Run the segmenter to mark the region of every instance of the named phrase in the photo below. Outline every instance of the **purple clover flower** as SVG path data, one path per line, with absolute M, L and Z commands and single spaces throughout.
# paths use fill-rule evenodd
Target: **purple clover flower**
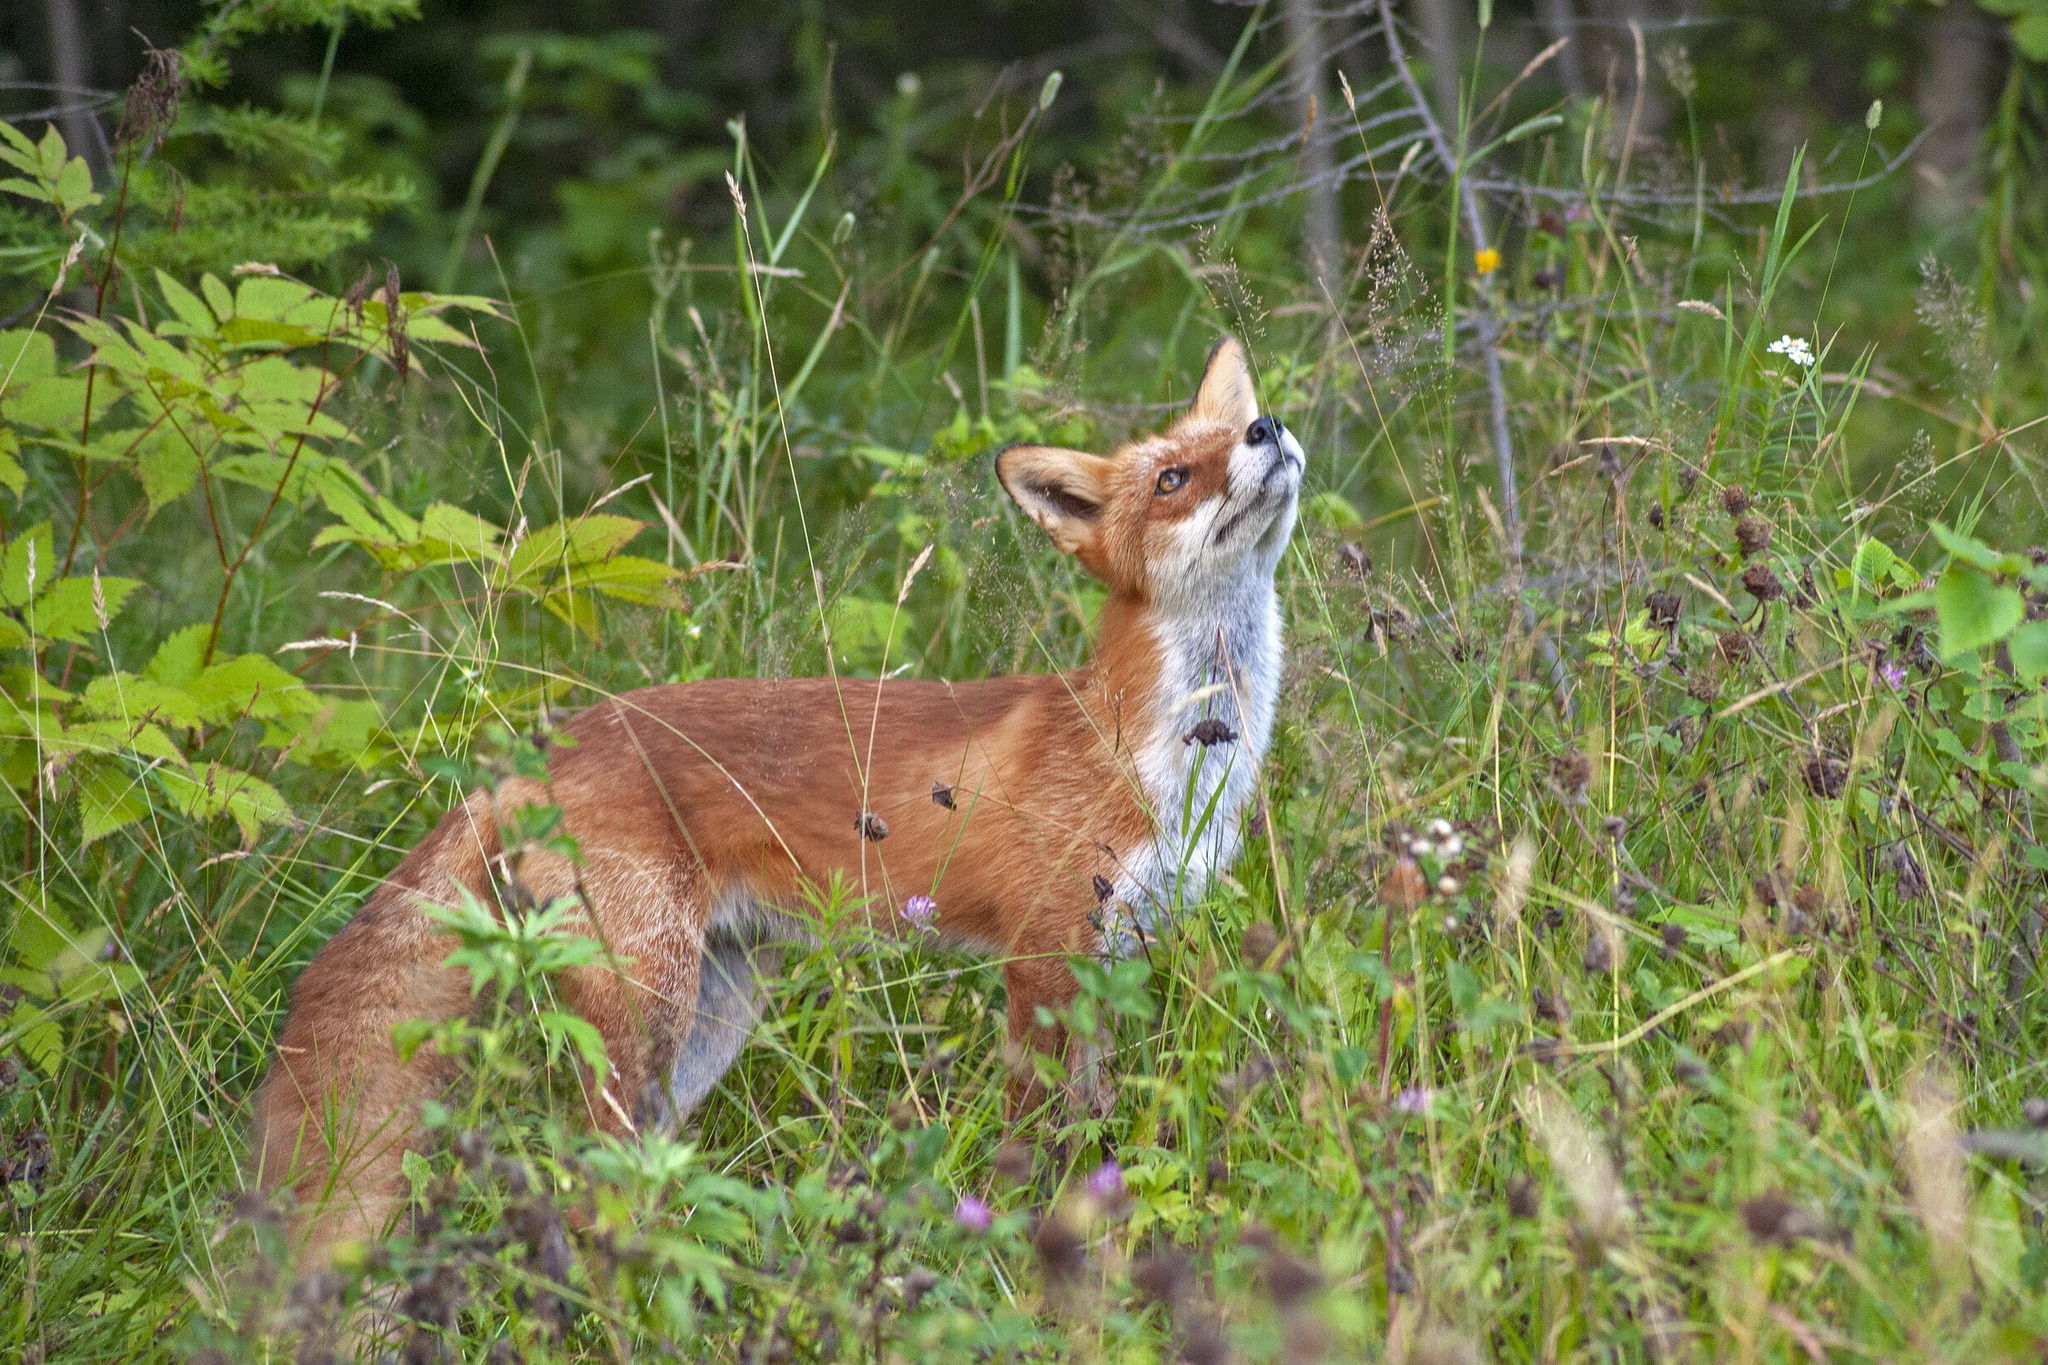
M 908 897 L 900 911 L 901 917 L 913 927 L 922 930 L 930 930 L 937 918 L 937 907 L 935 899 L 928 895 L 919 894 Z
M 1906 686 L 1908 679 L 1907 669 L 1900 661 L 1886 657 L 1877 667 L 1878 678 L 1893 690 L 1901 690 Z
M 1427 1113 L 1431 1097 L 1430 1093 L 1425 1087 L 1412 1086 L 1401 1089 L 1394 1098 L 1392 1107 L 1395 1112 L 1406 1115 L 1422 1115 Z
M 953 1214 L 953 1220 L 959 1227 L 971 1233 L 980 1234 L 986 1233 L 992 1225 L 994 1217 L 993 1208 L 984 1200 L 971 1194 L 961 1196 Z
M 1110 1201 L 1120 1197 L 1124 1191 L 1123 1176 L 1120 1165 L 1113 1158 L 1101 1164 L 1086 1179 L 1086 1189 L 1089 1194 L 1099 1200 Z

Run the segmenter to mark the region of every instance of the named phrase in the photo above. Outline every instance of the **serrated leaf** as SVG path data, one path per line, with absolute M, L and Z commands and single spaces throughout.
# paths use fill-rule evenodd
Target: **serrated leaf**
M 1952 562 L 1937 582 L 1934 593 L 1943 656 L 1950 659 L 1978 651 L 2006 637 L 2025 616 L 2024 600 L 2016 588 L 1996 582 L 1974 565 L 1958 559 Z
M 154 770 L 172 804 L 194 820 L 209 820 L 225 813 L 236 822 L 245 844 L 253 844 L 263 824 L 288 823 L 292 817 L 289 806 L 273 786 L 251 774 L 217 763 L 206 763 L 188 771 L 168 766 Z
M 2023 679 L 2032 683 L 2048 676 L 2048 621 L 2029 621 L 2022 624 L 2008 637 L 2007 648 L 2015 672 Z
M 19 499 L 25 488 L 26 473 L 18 458 L 20 449 L 19 438 L 13 429 L 0 427 L 0 484 L 8 488 Z
M 51 523 L 46 519 L 13 538 L 0 558 L 0 604 L 13 608 L 21 608 L 28 603 L 33 591 L 40 592 L 57 573 L 58 565 L 55 557 Z
M 179 687 L 197 677 L 200 671 L 210 629 L 206 623 L 194 623 L 171 633 L 163 639 L 145 670 L 146 678 Z
M 93 600 L 93 580 L 82 577 L 61 579 L 39 596 L 26 613 L 34 634 L 45 640 L 79 644 L 96 636 L 100 628 Z M 100 580 L 105 609 L 109 619 L 118 614 L 127 596 L 140 586 L 140 580 L 106 577 Z
M 193 332 L 200 335 L 212 335 L 217 329 L 218 320 L 196 293 L 160 269 L 155 272 L 159 290 L 174 313 Z
M 200 462 L 188 441 L 177 431 L 160 428 L 141 441 L 136 450 L 136 475 L 143 489 L 152 514 L 181 497 L 195 485 L 200 471 Z
M 57 373 L 56 353 L 53 339 L 41 332 L 23 329 L 0 331 L 0 394 L 14 386 L 53 376 Z
M 118 764 L 91 764 L 78 783 L 82 842 L 89 844 L 145 816 L 149 809 L 146 789 L 141 781 L 128 773 Z

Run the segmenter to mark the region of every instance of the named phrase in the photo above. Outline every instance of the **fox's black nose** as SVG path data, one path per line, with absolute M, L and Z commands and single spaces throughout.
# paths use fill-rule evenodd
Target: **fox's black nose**
M 1245 440 L 1248 445 L 1259 445 L 1277 443 L 1281 429 L 1280 424 L 1270 416 L 1261 416 L 1252 423 L 1247 430 Z

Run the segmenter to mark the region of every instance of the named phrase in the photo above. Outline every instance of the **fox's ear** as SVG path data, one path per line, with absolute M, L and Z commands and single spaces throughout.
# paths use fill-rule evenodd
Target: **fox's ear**
M 1187 415 L 1190 421 L 1212 421 L 1239 428 L 1248 427 L 1258 416 L 1258 406 L 1251 373 L 1244 350 L 1235 338 L 1226 336 L 1211 350 L 1200 385 Z
M 1022 444 L 1004 448 L 997 457 L 998 478 L 1017 505 L 1050 536 L 1057 547 L 1065 553 L 1086 557 L 1098 542 L 1100 516 L 1110 493 L 1114 462 L 1101 457 L 1058 447 Z

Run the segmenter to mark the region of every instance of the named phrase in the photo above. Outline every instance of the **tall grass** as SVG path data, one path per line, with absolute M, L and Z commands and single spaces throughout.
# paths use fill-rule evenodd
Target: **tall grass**
M 16 813 L 16 909 L 48 901 L 138 970 L 129 987 L 74 1003 L 54 1069 L 5 1064 L 0 1338 L 26 1359 L 319 1357 L 374 1316 L 406 1358 L 979 1359 L 2036 1359 L 2048 1337 L 2040 1054 L 2041 697 L 1987 661 L 1943 655 L 1921 579 L 1945 564 L 1931 520 L 2014 545 L 2038 530 L 2037 384 L 2003 377 L 1995 411 L 1967 381 L 1981 337 L 1956 292 L 1925 295 L 1932 332 L 1907 329 L 1913 279 L 1861 288 L 1888 308 L 1847 329 L 1825 305 L 1886 229 L 1787 194 L 1757 214 L 1627 220 L 1598 194 L 1613 172 L 1598 109 L 1506 150 L 1534 186 L 1594 189 L 1588 213 L 1507 216 L 1500 269 L 1482 285 L 1440 178 L 1379 165 L 1351 277 L 1315 288 L 1268 208 L 1227 214 L 1194 236 L 1134 232 L 1109 213 L 1023 220 L 1016 176 L 994 172 L 933 246 L 877 259 L 829 161 L 770 169 L 735 147 L 733 244 L 718 261 L 656 240 L 646 281 L 650 410 L 623 434 L 578 407 L 577 342 L 504 274 L 514 315 L 427 384 L 378 377 L 343 400 L 371 481 L 415 512 L 437 498 L 538 525 L 603 505 L 649 522 L 642 549 L 696 570 L 688 612 L 607 608 L 597 644 L 455 566 L 399 580 L 344 552 L 266 541 L 229 602 L 238 647 L 354 633 L 312 676 L 385 707 L 394 752 L 384 766 L 297 780 L 298 824 L 243 850 L 221 829 L 156 817 L 111 849 Z M 681 1139 L 603 1145 L 583 1136 L 574 1074 L 518 996 L 446 1041 L 467 1068 L 418 1160 L 407 1228 L 323 1278 L 292 1275 L 276 1210 L 244 1186 L 245 1116 L 294 972 L 461 789 L 505 771 L 551 710 L 664 679 L 892 671 L 947 678 L 1075 663 L 1100 593 L 1041 548 L 999 501 L 986 455 L 1025 436 L 1105 449 L 1184 402 L 1205 343 L 1225 329 L 1248 338 L 1267 398 L 1312 452 L 1307 517 L 1283 568 L 1291 663 L 1258 829 L 1238 866 L 1134 963 L 1089 968 L 1075 1024 L 1106 1044 L 1105 1081 L 1019 1126 L 1004 1117 L 1001 972 L 940 945 L 863 942 L 843 888 L 819 889 L 817 943 L 787 948 L 756 1043 Z M 1445 312 L 1443 282 L 1496 316 L 1521 499 L 1511 527 L 1494 476 L 1478 314 Z M 213 606 L 195 541 L 162 522 L 148 532 L 161 621 Z M 1267 78 L 1234 65 L 1177 148 L 1183 152 Z M 1946 390 L 1897 377 L 1930 342 L 1954 353 Z M 1135 214 L 1193 162 L 1117 192 Z M 1812 345 L 1813 364 L 1768 348 L 1782 332 Z M 1855 212 L 1897 209 L 1882 185 Z

